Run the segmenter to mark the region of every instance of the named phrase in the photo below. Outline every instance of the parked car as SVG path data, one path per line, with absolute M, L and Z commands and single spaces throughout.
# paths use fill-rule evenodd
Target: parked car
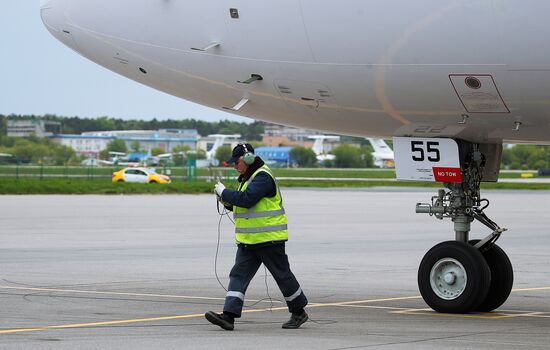
M 171 180 L 169 176 L 163 175 L 157 173 L 152 169 L 140 167 L 128 167 L 130 168 L 125 168 L 112 174 L 112 183 L 123 182 L 148 183 L 155 183 L 162 184 L 171 183 Z

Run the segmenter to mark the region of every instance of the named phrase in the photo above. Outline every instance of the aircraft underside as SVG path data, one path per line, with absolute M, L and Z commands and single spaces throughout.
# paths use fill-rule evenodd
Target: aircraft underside
M 518 1 L 374 1 L 354 0 L 321 3 L 311 0 L 267 2 L 243 1 L 227 4 L 223 1 L 189 1 L 137 2 L 128 0 L 48 0 L 43 2 L 42 16 L 47 27 L 56 38 L 89 59 L 121 75 L 170 94 L 221 110 L 261 120 L 342 134 L 382 138 L 396 137 L 394 150 L 398 179 L 439 182 L 446 188 L 433 197 L 431 203 L 417 205 L 417 212 L 453 221 L 456 239 L 438 244 L 427 253 L 418 270 L 418 284 L 425 301 L 436 311 L 456 313 L 493 310 L 505 302 L 513 285 L 513 270 L 508 257 L 495 243 L 504 230 L 483 213 L 489 202 L 480 196 L 481 181 L 497 181 L 503 142 L 528 143 L 550 143 L 550 49 L 548 45 L 549 26 L 546 18 L 550 5 L 527 6 Z M 489 234 L 480 240 L 469 239 L 470 225 L 475 219 L 489 228 Z

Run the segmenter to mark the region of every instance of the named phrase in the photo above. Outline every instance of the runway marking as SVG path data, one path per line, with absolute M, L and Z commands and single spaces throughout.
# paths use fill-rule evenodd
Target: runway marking
M 344 306 L 349 305 L 369 303 L 389 301 L 396 301 L 414 299 L 419 299 L 422 297 L 420 296 L 410 296 L 406 297 L 398 297 L 392 298 L 374 299 L 367 300 L 351 301 L 340 302 L 326 303 L 317 303 L 308 305 L 308 308 L 318 307 L 339 306 Z
M 539 287 L 535 288 L 522 288 L 512 289 L 512 292 L 531 291 L 549 290 L 550 290 L 550 287 Z
M 511 317 L 550 317 L 547 313 L 543 312 L 529 312 L 527 313 L 513 314 L 509 316 Z
M 50 288 L 28 287 L 0 286 L 0 289 L 34 291 L 55 292 L 59 292 L 89 294 L 107 295 L 130 296 L 157 297 L 168 298 L 187 299 L 210 300 L 223 300 L 226 298 L 214 297 L 205 297 L 180 295 L 160 294 L 138 293 L 122 292 L 100 291 L 65 289 Z M 411 296 L 409 297 L 403 297 L 379 299 L 360 301 L 338 302 L 325 304 L 321 303 L 318 305 L 334 306 L 350 304 L 358 304 L 366 302 L 376 302 L 391 301 L 411 299 L 418 299 L 422 296 Z M 535 291 L 539 291 L 550 290 L 550 286 L 546 287 L 522 288 L 512 289 L 512 292 Z M 247 299 L 248 301 L 255 302 L 271 302 L 268 300 L 261 300 Z M 273 300 L 274 303 L 282 303 L 277 300 Z M 317 304 L 312 304 L 310 305 L 314 306 Z
M 160 321 L 180 319 L 204 317 L 204 313 L 199 314 L 190 314 L 182 315 L 166 316 L 147 318 L 120 320 L 106 321 L 86 323 L 49 326 L 30 328 L 24 328 L 0 330 L 0 334 L 32 332 L 60 329 L 69 329 L 101 326 L 138 323 Z M 271 311 L 287 310 L 287 306 L 284 307 L 243 310 L 243 313 L 249 313 Z
M 12 329 L 6 330 L 0 330 L 0 334 L 18 333 L 27 332 L 43 331 L 57 329 L 79 328 L 109 325 L 125 324 L 156 321 L 169 320 L 198 317 L 205 314 L 189 314 L 187 315 L 165 316 L 161 317 L 147 318 L 124 320 L 107 321 L 90 323 L 70 324 L 64 325 L 50 326 L 31 328 Z
M 367 305 L 341 305 L 341 307 L 356 308 L 363 308 L 376 309 L 395 310 L 405 310 L 408 308 L 396 307 L 385 306 Z
M 106 295 L 129 296 L 156 297 L 170 298 L 187 299 L 212 300 L 225 300 L 225 298 L 215 297 L 205 297 L 195 296 L 175 295 L 157 294 L 137 293 L 119 292 L 97 291 L 81 290 L 48 288 L 26 287 L 0 286 L 0 289 L 32 291 L 54 292 L 63 293 L 72 293 L 91 294 Z M 247 299 L 248 301 L 253 302 L 271 302 L 268 300 L 261 300 Z M 279 301 L 273 300 L 274 303 L 282 303 Z
M 487 313 L 465 314 L 456 314 L 442 313 L 438 313 L 429 308 L 419 309 L 410 308 L 405 310 L 391 311 L 390 313 L 398 314 L 419 315 L 424 315 L 440 317 L 468 318 L 479 319 L 498 319 L 514 317 L 514 315 L 503 313 Z
M 519 313 L 498 313 L 476 314 L 443 314 L 434 312 L 428 308 L 421 309 L 407 308 L 401 308 L 385 306 L 357 305 L 361 304 L 390 301 L 394 301 L 420 299 L 422 296 L 409 296 L 403 297 L 372 299 L 326 303 L 311 303 L 306 308 L 327 307 L 335 306 L 342 307 L 373 308 L 393 310 L 389 312 L 395 314 L 426 315 L 442 317 L 454 317 L 488 319 L 498 319 L 518 317 L 531 317 L 550 318 L 550 313 L 531 311 L 514 311 Z M 0 334 L 7 334 L 33 332 L 60 329 L 68 329 L 114 325 L 139 323 L 181 319 L 203 317 L 203 313 L 198 314 L 191 314 L 145 318 L 84 323 L 27 328 L 8 329 L 0 330 Z M 216 300 L 223 300 L 224 298 L 201 297 L 176 295 L 133 293 L 94 291 L 63 289 L 43 288 L 0 286 L 0 289 L 22 290 L 52 292 L 63 292 L 111 295 L 140 296 L 178 298 Z M 287 310 L 286 306 L 282 307 L 243 310 L 243 313 L 253 313 L 258 312 Z M 530 288 L 512 289 L 513 292 L 529 291 L 550 290 L 550 287 L 538 287 L 536 288 Z
M 199 314 L 193 314 L 169 316 L 163 316 L 159 317 L 109 321 L 86 323 L 61 325 L 30 328 L 24 328 L 0 330 L 0 334 L 7 334 L 31 332 L 43 331 L 59 329 L 69 329 L 100 326 L 126 324 L 170 320 L 201 317 L 205 317 L 203 313 Z M 413 297 L 389 298 L 342 302 L 330 303 L 312 303 L 306 308 L 337 306 L 374 302 L 398 300 L 415 299 L 420 297 L 415 296 Z M 243 313 L 250 313 L 270 311 L 278 311 L 287 310 L 286 306 L 283 307 L 243 310 Z M 43 290 L 46 288 L 33 288 L 31 290 Z M 10 287 L 10 289 L 20 288 L 22 287 Z M 23 288 L 27 290 L 31 288 Z

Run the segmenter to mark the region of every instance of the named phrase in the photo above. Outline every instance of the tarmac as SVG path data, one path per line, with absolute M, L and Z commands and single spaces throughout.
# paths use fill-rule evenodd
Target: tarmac
M 460 315 L 440 314 L 430 310 L 419 295 L 416 279 L 418 266 L 424 254 L 438 242 L 455 239 L 451 223 L 413 212 L 416 202 L 429 202 L 436 190 L 409 188 L 342 189 L 328 190 L 282 188 L 290 228 L 290 239 L 286 247 L 292 268 L 308 298 L 310 320 L 297 330 L 280 329 L 289 316 L 275 281 L 261 268 L 249 288 L 245 303 L 247 307 L 231 333 L 207 322 L 203 315 L 207 310 L 221 311 L 225 291 L 216 279 L 215 269 L 224 287 L 234 259 L 235 249 L 232 222 L 217 213 L 214 195 L 10 196 L 0 196 L 0 349 L 364 349 L 548 349 L 550 341 L 550 191 L 483 191 L 492 204 L 485 212 L 501 226 L 509 228 L 497 242 L 509 255 L 515 271 L 514 288 L 508 301 L 495 312 Z M 471 238 L 480 238 L 490 233 L 481 224 L 474 224 Z M 220 219 L 220 241 L 217 261 L 216 254 Z

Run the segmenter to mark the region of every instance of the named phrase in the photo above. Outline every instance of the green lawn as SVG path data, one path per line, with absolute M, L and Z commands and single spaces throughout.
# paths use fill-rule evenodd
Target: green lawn
M 102 177 L 110 177 L 113 172 L 121 169 L 124 167 L 84 167 L 72 166 L 68 167 L 60 166 L 30 166 L 26 165 L 18 167 L 14 166 L 0 165 L 0 176 L 16 176 L 18 173 L 20 177 L 33 176 L 55 177 L 66 178 L 79 176 L 87 178 Z M 298 178 L 302 177 L 317 178 L 354 178 L 377 179 L 395 179 L 395 171 L 390 169 L 346 169 L 308 168 L 304 169 L 300 168 L 278 168 L 273 170 L 276 177 L 294 177 Z M 223 178 L 230 178 L 237 175 L 235 171 L 231 168 L 197 168 L 194 176 L 208 176 L 212 177 L 219 176 Z M 170 175 L 177 177 L 187 177 L 189 169 L 180 167 L 174 167 L 170 169 Z M 501 171 L 500 178 L 521 178 L 522 172 L 517 172 Z M 161 173 L 165 170 L 161 167 L 156 167 L 157 172 Z M 531 172 L 536 178 L 537 174 Z
M 41 180 L 37 178 L 22 178 L 18 180 L 14 178 L 0 178 L 0 194 L 181 194 L 185 193 L 190 194 L 213 193 L 214 183 L 200 180 L 190 182 L 181 180 L 166 185 L 154 184 L 120 183 L 112 184 L 109 179 L 104 178 L 84 179 L 71 179 L 45 178 Z M 335 188 L 361 188 L 386 186 L 395 186 L 404 187 L 409 186 L 435 188 L 440 188 L 440 184 L 434 183 L 390 181 L 385 180 L 363 181 L 335 181 L 327 180 L 323 181 L 301 180 L 281 180 L 280 185 L 284 187 Z M 550 184 L 528 184 L 524 183 L 498 184 L 482 184 L 482 189 L 507 189 L 550 190 Z M 236 180 L 226 180 L 225 184 L 230 188 L 236 188 Z
M 214 184 L 203 181 L 189 182 L 179 182 L 165 185 L 155 184 L 125 183 L 120 183 L 112 184 L 108 179 L 52 179 L 50 178 L 41 180 L 36 178 L 12 179 L 0 178 L 0 194 L 150 194 L 190 193 L 188 194 L 212 193 Z

